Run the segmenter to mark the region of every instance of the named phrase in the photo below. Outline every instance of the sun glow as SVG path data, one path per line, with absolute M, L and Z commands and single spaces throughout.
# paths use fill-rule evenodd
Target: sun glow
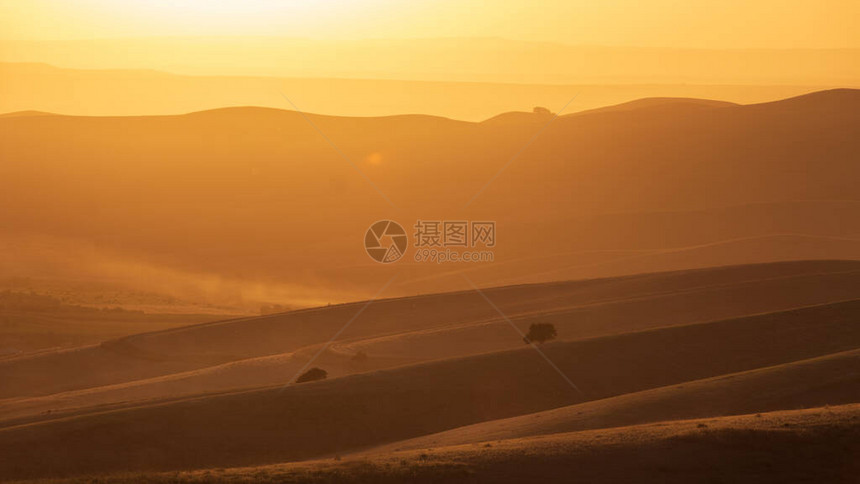
M 15 39 L 38 38 L 57 39 L 130 37 L 147 36 L 184 36 L 253 35 L 307 37 L 315 32 L 327 36 L 357 23 L 364 24 L 364 17 L 378 15 L 397 5 L 397 0 L 122 0 L 29 0 L 25 2 L 0 2 L 0 37 Z
M 176 1 L 166 0 L 128 0 L 122 3 L 123 8 L 140 11 L 148 11 L 168 17 L 184 16 L 196 19 L 213 19 L 260 18 L 265 18 L 271 15 L 296 14 L 305 14 L 318 12 L 335 7 L 344 7 L 351 3 L 358 3 L 354 0 L 294 1 L 260 0 L 250 2 L 246 0 L 223 0 L 216 2 L 208 0 L 180 0 Z
M 416 0 L 165 0 L 12 0 L 0 2 L 0 38 L 15 40 L 57 40 L 171 36 L 275 36 L 320 39 L 482 38 L 486 37 L 592 45 L 723 48 L 853 48 L 859 45 L 853 21 L 860 13 L 860 2 L 849 0 L 821 0 L 817 2 L 794 2 L 793 8 L 786 8 L 784 0 L 704 0 L 680 3 L 675 0 L 605 0 L 598 2 L 559 0 Z
M 275 23 L 285 26 L 316 20 L 330 16 L 353 14 L 356 9 L 375 3 L 374 1 L 346 0 L 258 0 L 254 1 L 240 0 L 223 0 L 215 2 L 208 0 L 127 0 L 113 4 L 117 14 L 123 13 L 137 15 L 141 20 L 156 22 L 160 24 L 182 23 L 196 30 L 213 28 L 224 29 L 243 29 L 242 33 L 247 34 L 255 27 L 265 28 Z

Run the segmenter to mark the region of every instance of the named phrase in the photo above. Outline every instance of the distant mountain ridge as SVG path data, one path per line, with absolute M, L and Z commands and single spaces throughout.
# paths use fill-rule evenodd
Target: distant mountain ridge
M 341 76 L 271 77 L 240 75 L 181 75 L 146 69 L 83 69 L 61 68 L 46 64 L 0 62 L 0 76 L 3 80 L 4 95 L 0 100 L 0 112 L 31 110 L 94 116 L 179 114 L 222 107 L 251 105 L 290 109 L 290 104 L 281 95 L 285 95 L 303 111 L 343 116 L 372 116 L 420 113 L 474 121 L 484 120 L 500 113 L 514 110 L 529 111 L 536 106 L 544 106 L 555 113 L 569 103 L 563 114 L 608 106 L 646 97 L 679 97 L 719 99 L 745 104 L 779 99 L 832 87 L 832 83 L 809 82 L 787 85 L 777 83 L 727 84 L 714 80 L 703 84 L 664 80 L 650 84 L 637 79 L 608 83 L 604 80 L 572 81 L 561 84 L 538 78 L 529 83 L 481 81 L 461 82 L 444 79 L 433 81 L 380 79 L 380 74 L 368 79 L 352 79 Z M 837 84 L 850 87 L 860 86 L 858 81 Z
M 391 289 L 402 295 L 463 288 L 462 270 L 478 281 L 514 283 L 607 276 L 721 265 L 823 258 L 860 259 L 860 205 L 855 180 L 860 179 L 857 128 L 860 124 L 860 91 L 840 88 L 768 103 L 735 106 L 702 101 L 651 100 L 634 103 L 637 109 L 609 110 L 546 119 L 546 114 L 475 123 L 423 115 L 347 118 L 265 108 L 227 108 L 183 115 L 131 117 L 25 116 L 0 118 L 0 186 L 6 197 L 0 220 L 19 248 L 0 262 L 12 274 L 57 256 L 40 252 L 40 247 L 61 244 L 63 253 L 80 255 L 55 261 L 51 270 L 81 277 L 105 277 L 105 273 L 89 274 L 95 266 L 121 281 L 128 275 L 123 268 L 142 266 L 191 287 L 218 276 L 224 296 L 237 301 L 251 278 L 278 294 L 290 294 L 290 300 L 265 299 L 261 302 L 307 305 L 311 297 L 337 301 L 366 297 L 370 287 L 384 285 L 388 269 L 404 271 Z M 416 248 L 410 244 L 405 259 L 378 272 L 360 242 L 368 226 L 380 219 L 393 219 L 410 228 L 419 219 L 494 220 L 505 240 L 495 248 L 495 264 L 412 264 Z M 50 238 L 50 243 L 35 243 L 29 238 Z M 95 239 L 101 251 L 86 249 Z M 99 260 L 81 267 L 74 261 Z

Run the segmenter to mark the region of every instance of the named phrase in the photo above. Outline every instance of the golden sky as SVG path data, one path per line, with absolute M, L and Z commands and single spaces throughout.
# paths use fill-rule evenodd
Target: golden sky
M 83 39 L 140 36 L 170 36 L 253 35 L 321 38 L 498 37 L 520 40 L 609 45 L 723 48 L 860 48 L 860 39 L 855 24 L 860 15 L 860 3 L 855 0 L 654 0 L 650 1 L 624 0 L 294 0 L 6 0 L 0 2 L 0 35 L 4 39 L 35 40 Z

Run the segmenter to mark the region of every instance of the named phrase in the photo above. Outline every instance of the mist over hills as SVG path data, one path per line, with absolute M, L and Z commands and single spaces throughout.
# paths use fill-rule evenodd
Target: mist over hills
M 17 252 L 6 252 L 3 266 L 12 275 L 49 256 L 42 248 L 53 244 L 87 262 L 83 277 L 121 277 L 127 270 L 148 271 L 155 285 L 181 287 L 190 292 L 217 286 L 234 298 L 280 302 L 325 301 L 317 290 L 325 287 L 330 301 L 366 297 L 399 270 L 394 295 L 464 288 L 458 272 L 466 270 L 474 280 L 525 282 L 789 259 L 860 258 L 856 160 L 860 106 L 859 91 L 842 88 L 754 106 L 657 99 L 608 110 L 559 117 L 549 124 L 528 121 L 472 123 L 428 116 L 344 118 L 261 108 L 229 108 L 176 116 L 125 117 L 21 116 L 0 118 L 4 207 L 0 213 L 7 241 Z M 496 220 L 500 237 L 493 264 L 417 264 L 407 260 L 372 272 L 361 241 L 370 223 L 385 218 L 397 220 L 409 231 L 417 219 Z M 65 259 L 41 270 L 46 276 L 78 271 L 74 260 Z M 386 197 L 381 195 L 356 171 L 360 170 Z M 533 251 L 535 236 L 541 240 L 541 251 Z
M 570 45 L 557 43 L 488 38 L 363 39 L 335 40 L 251 36 L 236 37 L 164 37 L 43 41 L 3 40 L 0 62 L 35 62 L 80 69 L 153 69 L 182 74 L 273 76 L 292 77 L 388 79 L 431 81 L 536 83 L 547 84 L 718 84 L 855 86 L 860 79 L 857 65 L 858 49 L 712 49 Z
M 0 3 L 0 481 L 22 484 L 134 483 L 421 484 L 631 483 L 644 484 L 857 484 L 860 468 L 860 44 L 855 27 L 860 1 L 610 0 L 596 2 L 493 0 L 217 0 L 34 0 Z
M 364 451 L 377 446 L 425 448 L 541 435 L 676 419 L 793 409 L 797 404 L 837 405 L 856 401 L 858 329 L 857 261 L 829 261 L 736 266 L 595 280 L 493 288 L 486 291 L 522 329 L 535 321 L 552 321 L 559 329 L 560 341 L 543 345 L 542 350 L 577 386 L 572 387 L 509 327 L 475 290 L 378 301 L 314 363 L 334 371 L 331 380 L 290 386 L 289 378 L 362 303 L 215 322 L 142 334 L 85 347 L 0 360 L 0 475 L 13 478 L 64 477 L 120 472 L 140 472 L 270 464 Z M 350 360 L 358 349 L 370 356 L 365 364 Z

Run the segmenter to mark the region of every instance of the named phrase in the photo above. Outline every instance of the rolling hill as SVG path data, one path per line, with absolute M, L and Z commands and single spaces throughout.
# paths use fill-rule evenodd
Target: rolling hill
M 855 457 L 859 450 L 858 409 L 856 405 L 707 419 L 666 422 L 647 425 L 498 441 L 481 445 L 466 445 L 380 455 L 253 467 L 162 473 L 133 473 L 110 476 L 110 482 L 196 483 L 200 482 L 325 483 L 397 483 L 407 481 L 417 483 L 520 483 L 574 479 L 595 483 L 614 483 L 632 480 L 645 483 L 684 483 L 705 479 L 716 482 L 780 483 L 794 481 L 850 483 L 860 470 Z
M 473 123 L 428 116 L 345 118 L 257 108 L 231 108 L 174 116 L 123 117 L 23 116 L 0 118 L 0 185 L 6 197 L 0 220 L 6 228 L 0 265 L 6 272 L 111 280 L 145 289 L 252 306 L 272 302 L 304 307 L 367 298 L 396 274 L 387 296 L 401 296 L 469 288 L 460 274 L 466 273 L 477 282 L 502 281 L 507 284 L 602 277 L 720 265 L 807 259 L 860 259 L 860 204 L 855 191 L 859 94 L 844 88 L 758 105 L 690 107 L 670 100 L 650 100 L 637 109 L 604 111 L 561 117 L 552 122 Z M 414 239 L 399 264 L 377 266 L 361 246 L 367 227 L 379 219 L 397 219 L 411 233 L 416 220 L 495 220 L 500 239 L 493 252 L 494 264 L 431 264 L 414 262 Z
M 835 477 L 847 475 L 844 459 L 856 430 L 854 406 L 830 410 L 821 406 L 857 403 L 860 297 L 860 201 L 856 192 L 860 93 L 841 88 L 763 104 L 743 105 L 704 100 L 654 98 L 555 118 L 547 113 L 508 113 L 480 123 L 422 115 L 350 118 L 255 107 L 233 107 L 180 115 L 109 117 L 25 113 L 0 117 L 1 272 L 8 276 L 116 287 L 150 301 L 178 301 L 190 308 L 229 308 L 232 314 L 262 311 L 267 314 L 168 327 L 77 346 L 6 355 L 0 361 L 0 480 L 119 474 L 157 479 L 206 479 L 203 469 L 234 468 L 218 476 L 329 476 L 366 461 L 359 475 L 387 478 L 394 458 L 418 462 L 398 470 L 429 481 L 450 470 L 463 479 L 492 480 L 527 447 L 540 455 L 548 477 L 582 461 L 586 441 L 600 456 L 626 458 L 646 447 L 654 458 L 671 459 L 670 474 L 679 480 L 693 471 L 673 443 L 684 441 L 727 457 L 726 443 L 757 450 L 763 445 L 807 445 L 828 456 Z M 436 219 L 494 221 L 499 232 L 491 263 L 421 263 L 412 224 Z M 401 222 L 410 238 L 404 260 L 384 265 L 369 260 L 363 246 L 366 228 L 382 218 Z M 534 350 L 521 337 L 533 323 L 552 323 L 560 337 Z M 329 372 L 325 381 L 291 385 L 296 376 L 312 365 Z M 775 452 L 756 450 L 742 471 L 754 476 Z M 299 461 L 355 454 L 342 463 Z M 807 413 L 754 415 L 817 406 Z M 4 323 L 3 335 L 24 330 Z M 511 473 L 511 480 L 530 481 L 524 473 Z M 269 314 L 272 307 L 299 309 Z
M 347 452 L 481 422 L 510 417 L 705 379 L 854 350 L 860 345 L 860 328 L 855 324 L 860 304 L 854 300 L 718 321 L 676 325 L 544 345 L 541 349 L 578 387 L 572 388 L 530 348 L 492 352 L 351 375 L 315 383 L 208 394 L 157 401 L 141 401 L 8 421 L 0 431 L 0 475 L 19 478 L 127 471 L 146 471 L 269 464 Z M 807 388 L 807 401 L 844 403 L 844 389 L 857 386 L 849 379 L 822 386 L 819 372 L 808 370 L 803 362 L 764 375 L 759 383 L 779 390 L 785 375 L 807 377 L 796 388 Z M 761 399 L 764 410 L 792 403 L 798 400 Z M 844 368 L 843 356 L 834 355 L 835 369 Z M 69 448 L 69 442 L 87 443 Z
M 609 84 L 594 80 L 554 83 L 538 80 L 517 83 L 500 81 L 457 82 L 449 79 L 431 80 L 400 80 L 389 78 L 348 79 L 341 76 L 294 76 L 282 77 L 235 75 L 186 75 L 146 69 L 95 69 L 59 67 L 63 63 L 0 62 L 0 77 L 4 82 L 4 96 L 0 101 L 0 113 L 31 110 L 82 116 L 142 116 L 187 113 L 230 106 L 260 106 L 279 109 L 291 108 L 279 93 L 283 93 L 303 111 L 338 116 L 383 116 L 407 113 L 419 113 L 477 122 L 511 110 L 530 110 L 536 106 L 545 106 L 553 111 L 561 109 L 575 94 L 581 93 L 565 112 L 570 113 L 648 97 L 683 96 L 695 98 L 724 99 L 740 103 L 764 102 L 821 90 L 833 83 L 812 81 L 789 85 L 749 83 L 742 84 L 686 84 L 679 82 L 648 83 L 635 78 Z M 70 87 L 74 88 L 74 96 L 69 95 Z
M 360 302 L 252 318 L 243 318 L 142 334 L 107 341 L 102 344 L 0 361 L 0 417 L 91 405 L 276 384 L 289 378 L 364 305 Z M 603 279 L 485 289 L 485 293 L 524 332 L 532 322 L 551 322 L 559 328 L 562 340 L 577 340 L 665 326 L 732 318 L 854 299 L 860 282 L 860 264 L 852 261 L 813 261 L 716 268 Z M 517 348 L 523 345 L 514 330 L 474 291 L 384 300 L 369 305 L 319 360 L 336 376 L 401 365 Z M 367 363 L 356 365 L 351 357 L 361 350 L 369 356 Z
M 372 455 L 401 450 L 434 448 L 471 443 L 516 439 L 534 436 L 638 425 L 657 422 L 686 420 L 698 418 L 730 416 L 798 408 L 811 408 L 860 402 L 860 350 L 851 350 L 810 359 L 688 382 L 678 385 L 656 388 L 521 416 L 482 423 L 384 446 L 366 452 Z

